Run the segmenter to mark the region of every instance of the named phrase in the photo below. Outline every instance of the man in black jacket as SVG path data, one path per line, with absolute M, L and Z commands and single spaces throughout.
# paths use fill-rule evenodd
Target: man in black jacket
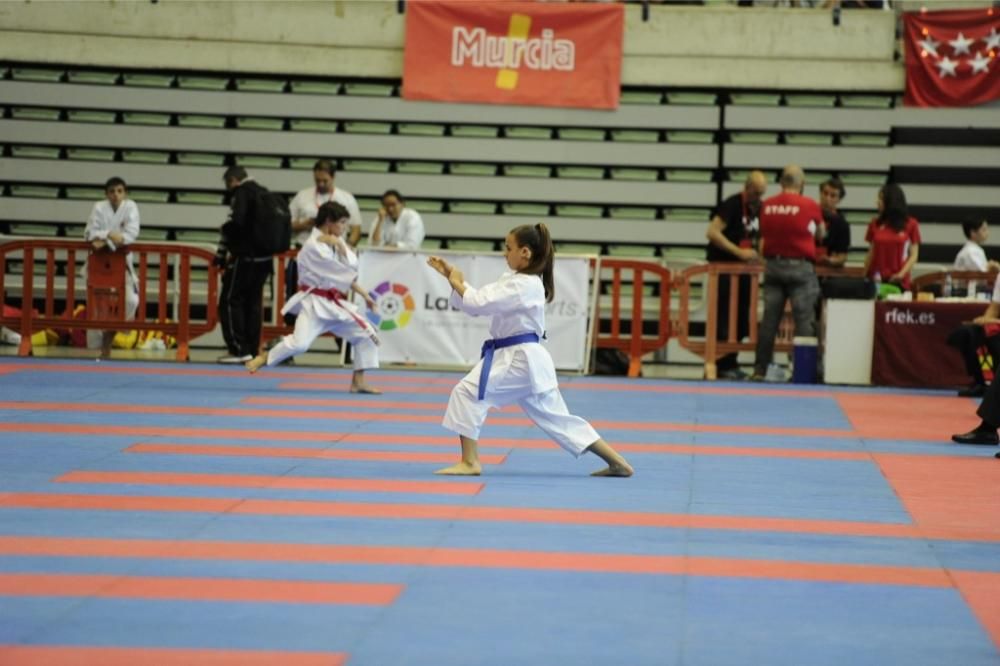
M 252 241 L 252 228 L 257 222 L 257 204 L 263 189 L 241 166 L 227 168 L 223 178 L 230 197 L 230 211 L 228 220 L 222 227 L 215 263 L 224 267 L 219 303 L 219 317 L 229 354 L 218 359 L 220 363 L 244 363 L 258 354 L 260 345 L 263 288 L 273 271 L 273 255 L 256 256 Z

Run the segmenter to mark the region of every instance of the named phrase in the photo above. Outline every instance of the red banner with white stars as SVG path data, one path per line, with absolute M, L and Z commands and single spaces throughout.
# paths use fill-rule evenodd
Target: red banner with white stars
M 904 13 L 906 81 L 905 104 L 909 106 L 932 107 L 951 107 L 976 105 L 1000 98 L 1000 10 L 992 8 Z

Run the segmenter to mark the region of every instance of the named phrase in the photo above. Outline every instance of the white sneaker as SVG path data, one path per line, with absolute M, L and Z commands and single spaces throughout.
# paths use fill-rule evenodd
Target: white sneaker
M 21 334 L 6 327 L 0 327 L 0 343 L 11 345 L 19 345 L 21 342 Z
M 231 355 L 227 355 L 218 358 L 216 362 L 223 364 L 241 364 L 252 360 L 253 356 L 251 355 L 237 356 Z
M 764 381 L 774 383 L 784 383 L 788 381 L 789 377 L 785 370 L 778 364 L 773 363 L 768 366 Z

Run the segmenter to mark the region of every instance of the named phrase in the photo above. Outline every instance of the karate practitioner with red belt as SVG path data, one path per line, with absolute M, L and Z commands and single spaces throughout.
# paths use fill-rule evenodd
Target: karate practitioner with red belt
M 381 393 L 365 383 L 364 371 L 378 367 L 377 336 L 374 328 L 357 306 L 347 300 L 351 291 L 362 295 L 370 309 L 374 307 L 374 301 L 356 282 L 358 274 L 358 258 L 344 237 L 350 214 L 344 206 L 335 202 L 328 202 L 319 207 L 314 228 L 297 256 L 299 291 L 288 300 L 281 313 L 297 314 L 294 332 L 284 337 L 265 354 L 260 354 L 245 364 L 252 374 L 265 365 L 275 366 L 287 358 L 307 351 L 315 339 L 323 333 L 330 332 L 350 342 L 353 348 L 353 374 L 351 388 L 352 393 Z

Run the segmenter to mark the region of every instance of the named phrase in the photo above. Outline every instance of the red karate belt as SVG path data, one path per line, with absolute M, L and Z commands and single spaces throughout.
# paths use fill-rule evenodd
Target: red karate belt
M 339 307 L 347 312 L 362 329 L 368 330 L 369 324 L 350 309 L 344 307 L 343 302 L 347 297 L 345 293 L 335 289 L 327 289 L 327 290 L 315 288 L 305 285 L 299 285 L 299 290 L 305 292 L 322 297 L 333 302 Z

